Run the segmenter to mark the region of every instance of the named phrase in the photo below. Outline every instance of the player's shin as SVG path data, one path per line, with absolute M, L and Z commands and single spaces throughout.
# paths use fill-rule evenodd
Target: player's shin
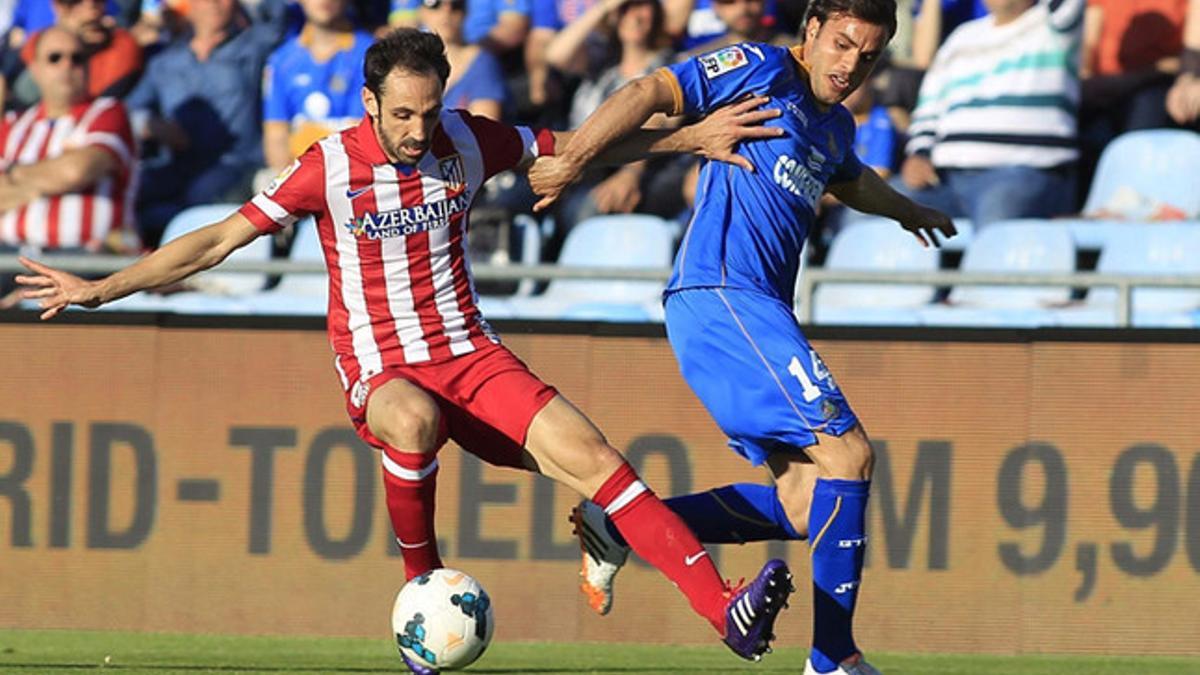
M 631 548 L 675 583 L 688 599 L 694 610 L 709 621 L 720 634 L 725 630 L 724 608 L 727 603 L 724 585 L 707 553 L 683 521 L 674 513 L 640 480 L 632 467 L 624 462 L 604 483 L 592 498 L 607 514 Z
M 853 614 L 861 581 L 866 541 L 865 517 L 870 481 L 817 479 L 809 518 L 814 615 L 813 643 L 810 658 L 818 673 L 832 673 L 840 663 L 858 652 L 852 633 Z
M 388 513 L 404 562 L 406 579 L 411 579 L 426 572 L 443 566 L 438 553 L 434 522 L 436 487 L 438 468 L 437 455 L 433 453 L 408 453 L 385 447 L 382 452 L 383 477 Z

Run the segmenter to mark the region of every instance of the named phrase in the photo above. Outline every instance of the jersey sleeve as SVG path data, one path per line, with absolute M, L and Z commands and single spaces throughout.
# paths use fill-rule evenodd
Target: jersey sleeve
M 306 216 L 320 214 L 324 209 L 324 161 L 320 143 L 313 145 L 302 155 L 276 177 L 269 186 L 240 208 L 239 212 L 263 233 L 273 233 L 293 224 Z
M 484 117 L 473 115 L 465 111 L 459 111 L 479 145 L 484 164 L 485 180 L 497 174 L 510 169 L 526 166 L 539 156 L 552 156 L 555 150 L 553 133 L 546 129 L 534 129 L 523 126 L 513 126 Z
M 675 98 L 673 114 L 704 115 L 721 106 L 750 94 L 761 94 L 769 91 L 776 74 L 782 72 L 782 58 L 791 58 L 786 49 L 765 44 L 739 43 L 656 70 L 655 75 L 671 87 Z
M 133 165 L 136 159 L 136 147 L 129 119 L 124 106 L 118 100 L 106 98 L 98 101 L 93 105 L 102 106 L 87 126 L 85 132 L 80 139 L 80 146 L 85 147 L 98 147 L 110 153 L 117 160 L 122 171 L 128 173 L 133 171 Z

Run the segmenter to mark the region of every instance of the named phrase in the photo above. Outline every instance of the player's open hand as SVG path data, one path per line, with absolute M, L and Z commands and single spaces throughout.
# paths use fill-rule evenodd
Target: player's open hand
M 22 256 L 18 260 L 33 273 L 16 277 L 17 283 L 24 287 L 22 294 L 23 298 L 40 300 L 39 306 L 44 310 L 40 316 L 42 320 L 51 319 L 71 304 L 76 304 L 93 309 L 101 304 L 98 288 L 99 284 L 47 266 Z
M 937 235 L 939 232 L 943 237 L 947 238 L 957 235 L 957 230 L 951 218 L 938 210 L 918 205 L 911 216 L 901 221 L 901 226 L 915 236 L 924 248 L 932 245 L 939 248 L 941 244 Z
M 579 179 L 581 172 L 574 164 L 567 162 L 562 156 L 538 157 L 528 171 L 528 178 L 534 193 L 542 198 L 533 207 L 534 212 L 540 212 L 555 202 L 566 188 Z
M 763 126 L 766 121 L 782 116 L 782 111 L 775 108 L 762 108 L 770 99 L 764 96 L 756 96 L 720 108 L 692 127 L 699 149 L 696 153 L 709 159 L 733 164 L 752 172 L 754 168 L 750 160 L 734 151 L 742 141 L 781 137 L 785 132 L 783 128 Z

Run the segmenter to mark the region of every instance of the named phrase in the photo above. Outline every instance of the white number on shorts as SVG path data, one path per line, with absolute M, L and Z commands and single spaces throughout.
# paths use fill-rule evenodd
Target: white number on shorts
M 794 355 L 788 367 L 789 373 L 795 376 L 799 381 L 802 387 L 802 392 L 805 402 L 812 402 L 820 396 L 820 390 L 814 384 L 805 371 L 799 358 Z

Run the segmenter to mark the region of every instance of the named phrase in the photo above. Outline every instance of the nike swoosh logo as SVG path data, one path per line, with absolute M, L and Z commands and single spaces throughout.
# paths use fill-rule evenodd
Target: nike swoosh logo
M 373 189 L 373 185 L 368 185 L 368 186 L 361 188 L 357 190 L 347 190 L 346 195 L 349 199 L 353 200 L 369 191 Z
M 695 564 L 699 559 L 706 555 L 707 555 L 707 551 L 701 551 L 697 553 L 686 557 L 685 557 L 684 561 L 686 566 L 691 566 Z

